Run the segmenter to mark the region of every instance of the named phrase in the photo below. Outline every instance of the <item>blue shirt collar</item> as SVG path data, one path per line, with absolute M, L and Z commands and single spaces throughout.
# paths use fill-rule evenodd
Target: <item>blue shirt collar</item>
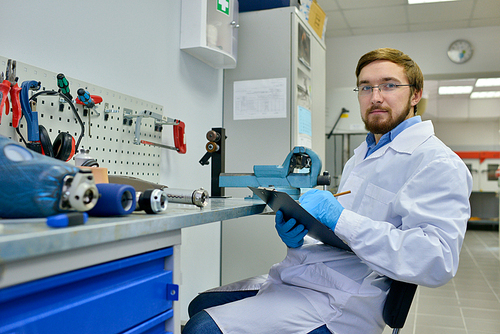
M 389 143 L 399 134 L 406 129 L 415 124 L 421 122 L 421 116 L 414 116 L 404 121 L 387 133 L 384 134 L 380 139 L 378 143 L 375 142 L 375 138 L 373 133 L 369 132 L 366 138 L 366 141 L 368 148 L 365 158 L 367 157 L 380 148 Z

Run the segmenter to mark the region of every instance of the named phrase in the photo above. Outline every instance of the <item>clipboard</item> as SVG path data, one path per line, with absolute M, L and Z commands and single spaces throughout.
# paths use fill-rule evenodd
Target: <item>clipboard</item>
M 288 193 L 277 191 L 272 189 L 251 187 L 247 187 L 257 196 L 263 200 L 274 212 L 281 210 L 283 213 L 285 221 L 294 218 L 297 222 L 303 225 L 309 230 L 308 235 L 326 244 L 348 251 L 352 251 L 349 246 L 345 243 L 330 229 L 321 223 L 308 212 L 296 201 L 287 194 Z

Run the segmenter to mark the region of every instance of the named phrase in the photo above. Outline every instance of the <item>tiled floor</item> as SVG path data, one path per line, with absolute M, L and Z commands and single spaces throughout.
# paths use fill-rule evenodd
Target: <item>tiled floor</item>
M 459 269 L 457 275 L 447 285 L 437 288 L 418 287 L 406 324 L 400 333 L 405 334 L 473 334 L 500 333 L 500 271 L 499 248 L 499 233 L 494 231 L 485 231 L 469 230 L 466 234 L 466 238 L 461 253 Z M 392 332 L 387 327 L 383 334 Z

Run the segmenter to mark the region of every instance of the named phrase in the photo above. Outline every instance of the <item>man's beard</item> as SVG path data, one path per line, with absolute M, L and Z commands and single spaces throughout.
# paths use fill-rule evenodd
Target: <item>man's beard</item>
M 396 127 L 405 120 L 408 116 L 411 110 L 411 103 L 409 100 L 406 107 L 407 112 L 401 114 L 398 118 L 394 119 L 390 119 L 386 121 L 383 121 L 377 117 L 373 121 L 368 121 L 369 117 L 369 113 L 363 121 L 365 125 L 365 129 L 374 134 L 384 134 L 390 131 Z M 370 109 L 380 109 L 380 107 L 375 105 Z M 385 110 L 390 114 L 392 114 L 392 110 L 390 108 Z

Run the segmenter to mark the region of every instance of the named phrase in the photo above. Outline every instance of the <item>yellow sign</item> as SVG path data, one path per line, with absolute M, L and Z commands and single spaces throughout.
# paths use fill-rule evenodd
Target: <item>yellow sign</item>
M 316 33 L 317 33 L 320 38 L 322 38 L 324 24 L 325 22 L 326 15 L 325 13 L 317 3 L 315 0 L 311 3 L 309 14 L 308 21 L 311 26 Z

